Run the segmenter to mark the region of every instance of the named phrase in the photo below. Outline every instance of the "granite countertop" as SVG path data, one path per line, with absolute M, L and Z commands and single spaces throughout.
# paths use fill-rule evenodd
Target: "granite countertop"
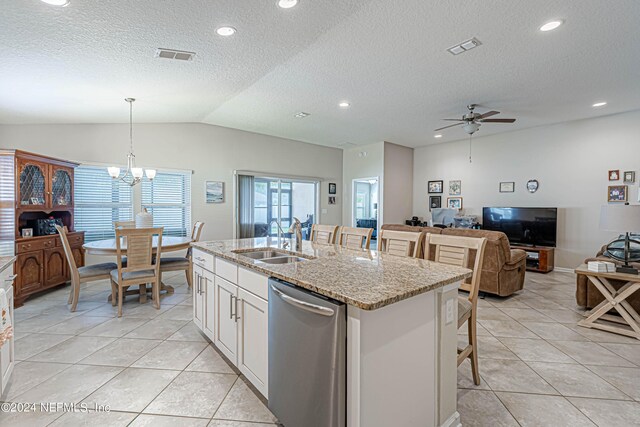
M 194 247 L 262 273 L 285 281 L 356 307 L 366 310 L 374 310 L 470 277 L 472 273 L 469 269 L 437 263 L 421 259 L 399 257 L 363 249 L 348 249 L 333 245 L 325 245 L 304 241 L 301 252 L 286 251 L 293 255 L 309 258 L 305 261 L 287 264 L 266 264 L 244 256 L 240 252 L 247 252 L 251 249 L 270 248 L 281 250 L 281 241 L 291 242 L 289 248 L 296 245 L 288 239 L 264 238 L 229 240 L 192 243 Z
M 4 271 L 7 267 L 11 266 L 14 261 L 15 261 L 15 257 L 13 256 L 0 256 L 0 272 Z

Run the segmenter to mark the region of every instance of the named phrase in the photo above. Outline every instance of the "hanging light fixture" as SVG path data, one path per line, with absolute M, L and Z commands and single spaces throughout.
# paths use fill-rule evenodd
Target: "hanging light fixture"
M 121 171 L 119 167 L 108 167 L 107 169 L 110 176 L 114 179 L 119 179 L 132 187 L 140 183 L 144 174 L 151 181 L 156 177 L 156 170 L 152 169 L 148 169 L 143 172 L 143 168 L 136 167 L 135 157 L 133 147 L 133 129 L 132 110 L 133 102 L 135 102 L 135 98 L 126 98 L 125 101 L 129 103 L 130 109 L 130 149 L 127 158 L 127 169 L 124 174 L 120 176 Z

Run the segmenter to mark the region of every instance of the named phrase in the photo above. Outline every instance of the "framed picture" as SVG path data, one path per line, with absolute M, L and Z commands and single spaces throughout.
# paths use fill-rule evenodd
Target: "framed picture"
M 514 192 L 515 190 L 515 182 L 500 182 L 499 188 L 499 192 L 503 193 L 507 193 Z
M 219 181 L 205 181 L 205 195 L 206 203 L 224 203 L 224 183 Z
M 31 228 L 23 228 L 21 232 L 22 237 L 25 238 L 29 238 L 33 237 L 33 229 Z
M 430 210 L 436 208 L 441 208 L 441 196 L 429 196 L 429 204 Z
M 329 183 L 329 194 L 336 194 L 337 190 L 337 186 L 336 183 Z
M 449 195 L 459 196 L 461 193 L 461 181 L 459 180 L 455 180 L 453 181 L 449 181 Z
M 328 200 L 328 204 L 331 205 L 335 205 L 336 203 L 336 197 L 334 196 L 329 196 Z
M 443 182 L 444 181 L 441 180 L 437 181 L 428 181 L 428 193 L 443 193 Z
M 626 183 L 635 183 L 635 171 L 625 171 L 623 177 L 623 181 Z
M 608 186 L 608 202 L 627 202 L 628 196 L 628 190 L 627 192 L 628 186 L 626 185 L 620 185 L 616 186 Z
M 463 205 L 462 201 L 462 197 L 451 197 L 447 198 L 447 207 L 450 209 L 454 209 L 461 210 Z
M 608 173 L 608 180 L 611 181 L 618 181 L 620 178 L 620 171 L 618 170 L 609 170 Z
M 31 197 L 30 199 L 31 205 L 36 205 L 41 204 L 39 199 L 35 197 Z

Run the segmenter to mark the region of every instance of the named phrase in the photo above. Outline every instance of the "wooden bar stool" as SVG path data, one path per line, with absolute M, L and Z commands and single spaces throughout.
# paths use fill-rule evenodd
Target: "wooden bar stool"
M 335 244 L 338 230 L 339 226 L 335 225 L 331 225 L 313 224 L 312 227 L 310 237 L 310 241 L 317 243 L 330 244 Z
M 339 231 L 339 245 L 345 247 L 359 249 L 361 248 L 370 249 L 371 237 L 373 232 L 373 228 L 357 228 L 342 226 Z
M 417 232 L 396 231 L 388 230 L 382 230 L 378 238 L 378 251 L 384 253 L 400 256 L 411 257 L 416 257 L 420 256 L 420 253 L 426 233 L 424 232 L 417 233 Z

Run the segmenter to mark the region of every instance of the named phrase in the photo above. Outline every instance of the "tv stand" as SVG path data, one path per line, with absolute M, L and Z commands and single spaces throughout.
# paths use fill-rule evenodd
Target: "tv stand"
M 554 269 L 554 247 L 520 246 L 511 246 L 512 249 L 520 249 L 525 251 L 527 255 L 526 260 L 526 270 L 547 273 Z

